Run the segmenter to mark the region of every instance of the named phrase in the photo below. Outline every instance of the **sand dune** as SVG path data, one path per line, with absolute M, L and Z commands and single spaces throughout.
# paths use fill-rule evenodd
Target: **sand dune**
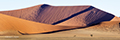
M 45 4 L 41 5 L 40 5 L 32 7 L 21 9 L 17 10 L 5 11 L 0 11 L 0 13 L 16 17 L 28 20 L 37 22 L 42 23 L 55 25 L 58 24 L 56 25 L 69 26 L 87 26 L 98 23 L 104 21 L 109 21 L 114 18 L 114 15 L 111 14 L 98 9 L 92 6 L 87 5 L 85 6 L 53 6 Z
M 49 32 L 60 30 L 68 29 L 77 28 L 81 26 L 63 26 L 53 25 L 45 24 L 37 22 L 31 21 L 26 20 L 14 17 L 2 14 L 0 14 L 0 35 L 22 35 L 19 33 L 26 34 L 35 34 Z M 118 33 L 120 30 L 119 29 L 119 25 L 120 25 L 118 21 L 107 21 L 109 22 L 106 21 L 104 22 L 103 22 L 99 24 L 87 27 L 89 30 L 96 30 L 100 31 L 98 30 L 103 31 L 107 31 L 105 30 L 110 31 L 116 32 L 115 31 Z
M 17 10 L 5 11 L 0 11 L 0 35 L 14 35 L 29 34 L 38 34 L 43 33 L 56 31 L 68 29 L 81 28 L 85 28 L 85 30 L 88 29 L 86 30 L 91 30 L 106 31 L 110 31 L 119 33 L 120 29 L 119 31 L 119 26 L 120 18 L 114 15 L 101 10 L 96 8 L 92 6 L 53 6 L 45 4 L 41 5 L 39 5 L 32 7 Z
M 31 34 L 40 33 L 49 32 L 53 31 L 67 29 L 76 28 L 78 27 L 71 27 L 73 26 L 70 27 L 66 26 L 62 26 L 52 25 L 40 23 L 26 20 L 14 17 L 2 14 L 0 14 L 0 32 L 7 31 L 14 31 L 12 30 L 17 31 L 18 31 L 24 34 Z

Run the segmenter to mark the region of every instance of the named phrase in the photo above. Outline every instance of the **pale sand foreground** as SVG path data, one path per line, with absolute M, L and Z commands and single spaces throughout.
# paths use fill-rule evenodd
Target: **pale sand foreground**
M 59 32 L 48 34 L 40 34 L 28 35 L 14 36 L 0 36 L 0 39 L 5 40 L 120 40 L 120 34 L 116 33 L 108 32 L 104 32 L 94 31 L 82 29 L 77 29 L 75 30 L 71 30 Z M 91 33 L 93 35 L 91 38 Z

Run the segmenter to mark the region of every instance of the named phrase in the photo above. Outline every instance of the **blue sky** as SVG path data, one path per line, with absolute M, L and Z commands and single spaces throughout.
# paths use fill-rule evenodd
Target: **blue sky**
M 68 6 L 81 5 L 91 5 L 97 8 L 105 11 L 115 15 L 118 16 L 120 16 L 120 0 L 0 0 L 0 11 L 11 10 L 13 10 L 25 8 L 37 5 L 42 4 L 47 4 L 55 6 Z

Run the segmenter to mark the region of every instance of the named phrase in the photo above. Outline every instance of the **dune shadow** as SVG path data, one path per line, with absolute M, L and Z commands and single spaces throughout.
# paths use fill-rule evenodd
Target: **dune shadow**
M 104 16 L 88 24 L 86 25 L 89 26 L 99 24 L 104 21 L 108 21 L 112 20 L 115 16 L 111 14 L 107 13 L 108 14 Z

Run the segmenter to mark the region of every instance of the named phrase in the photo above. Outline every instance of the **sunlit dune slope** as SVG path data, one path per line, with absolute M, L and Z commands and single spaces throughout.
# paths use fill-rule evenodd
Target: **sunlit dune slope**
M 10 30 L 14 31 L 12 30 L 19 31 L 21 33 L 25 34 L 29 34 L 40 33 L 49 32 L 59 30 L 68 29 L 75 28 L 77 27 L 72 27 L 62 26 L 52 25 L 40 23 L 26 20 L 14 17 L 2 14 L 0 14 L 0 32 L 7 31 L 12 31 Z
M 84 6 L 86 5 L 80 6 L 53 6 L 45 4 L 41 4 L 43 5 L 40 5 L 32 7 L 21 9 L 17 10 L 5 11 L 0 11 L 0 13 L 16 17 L 28 20 L 37 22 L 42 23 L 55 25 L 58 24 L 56 25 L 69 26 L 88 26 L 94 24 L 99 23 L 103 21 L 109 21 L 114 18 L 114 15 L 111 14 L 104 11 L 98 9 L 92 6 L 88 5 Z

